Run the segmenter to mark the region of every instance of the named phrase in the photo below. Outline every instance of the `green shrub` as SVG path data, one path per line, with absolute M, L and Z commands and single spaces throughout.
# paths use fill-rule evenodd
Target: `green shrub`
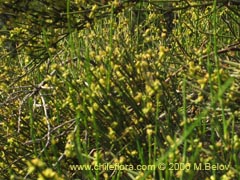
M 6 12 L 13 14 L 17 18 L 9 19 L 9 39 L 16 43 L 17 57 L 10 56 L 5 50 L 1 51 L 2 60 L 0 71 L 0 101 L 1 153 L 0 160 L 1 178 L 20 179 L 181 179 L 236 179 L 239 175 L 239 149 L 240 143 L 239 134 L 239 96 L 239 45 L 238 6 L 214 1 L 199 2 L 195 1 L 174 2 L 162 1 L 103 1 L 68 1 L 61 3 L 54 1 L 35 1 L 9 1 L 1 2 L 1 13 Z M 119 170 L 79 170 L 75 165 L 88 165 L 92 168 L 96 165 L 117 164 L 132 167 L 163 164 L 167 165 L 165 170 L 160 168 L 144 170 L 131 169 Z M 199 164 L 211 165 L 211 169 L 199 170 Z M 212 168 L 216 164 L 226 167 L 221 170 Z M 184 165 L 183 169 L 178 168 L 180 162 Z M 186 169 L 186 165 L 191 165 L 191 169 Z M 175 170 L 169 170 L 173 164 Z

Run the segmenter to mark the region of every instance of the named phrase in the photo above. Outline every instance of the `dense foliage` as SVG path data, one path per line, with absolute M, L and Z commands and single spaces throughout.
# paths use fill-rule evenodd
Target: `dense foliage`
M 136 179 L 238 179 L 240 169 L 240 58 L 240 18 L 238 1 L 194 0 L 183 1 L 137 0 L 91 1 L 77 0 L 73 1 L 37 0 L 6 0 L 0 2 L 0 54 L 1 58 L 0 69 L 0 179 Z M 173 171 L 159 169 L 144 171 L 132 170 L 110 171 L 104 170 L 94 171 L 88 170 L 84 171 L 72 170 L 69 166 L 76 164 L 95 165 L 104 163 L 131 165 L 157 165 L 161 163 L 205 163 L 230 165 L 230 169 L 201 171 L 181 169 Z

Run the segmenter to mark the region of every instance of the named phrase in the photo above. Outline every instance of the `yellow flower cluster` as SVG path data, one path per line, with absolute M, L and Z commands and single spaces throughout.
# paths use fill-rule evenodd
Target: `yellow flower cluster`
M 59 180 L 63 180 L 63 178 L 58 175 L 53 169 L 46 167 L 46 164 L 41 160 L 37 158 L 33 159 L 32 160 L 27 162 L 28 168 L 28 173 L 30 174 L 34 172 L 34 171 L 38 171 L 38 178 L 36 179 L 41 180 L 45 180 L 46 178 L 48 179 Z

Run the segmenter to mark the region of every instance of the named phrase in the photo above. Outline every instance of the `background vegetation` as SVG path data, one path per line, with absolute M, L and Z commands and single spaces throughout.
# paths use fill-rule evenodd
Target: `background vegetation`
M 1 46 L 0 79 L 0 179 L 225 179 L 238 179 L 240 170 L 240 92 L 240 40 L 239 1 L 211 0 L 199 1 L 195 0 L 173 1 L 153 0 L 91 1 L 77 0 L 73 1 L 37 0 L 6 0 L 0 2 L 0 42 Z M 205 163 L 230 165 L 230 169 L 202 171 L 187 170 L 123 171 L 72 171 L 69 165 L 78 164 L 94 165 L 104 163 L 132 165 L 155 165 L 169 163 Z

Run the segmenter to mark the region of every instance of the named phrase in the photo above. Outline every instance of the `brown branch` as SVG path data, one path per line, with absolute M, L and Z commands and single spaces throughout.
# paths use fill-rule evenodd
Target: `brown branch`
M 220 54 L 226 53 L 232 51 L 240 51 L 240 45 L 239 47 L 240 43 L 240 40 L 239 42 L 232 44 L 223 49 L 217 51 L 218 56 Z M 209 57 L 209 56 L 213 56 L 214 54 L 214 52 L 211 52 L 211 53 L 204 55 L 201 57 L 199 58 L 204 59 L 205 59 Z

